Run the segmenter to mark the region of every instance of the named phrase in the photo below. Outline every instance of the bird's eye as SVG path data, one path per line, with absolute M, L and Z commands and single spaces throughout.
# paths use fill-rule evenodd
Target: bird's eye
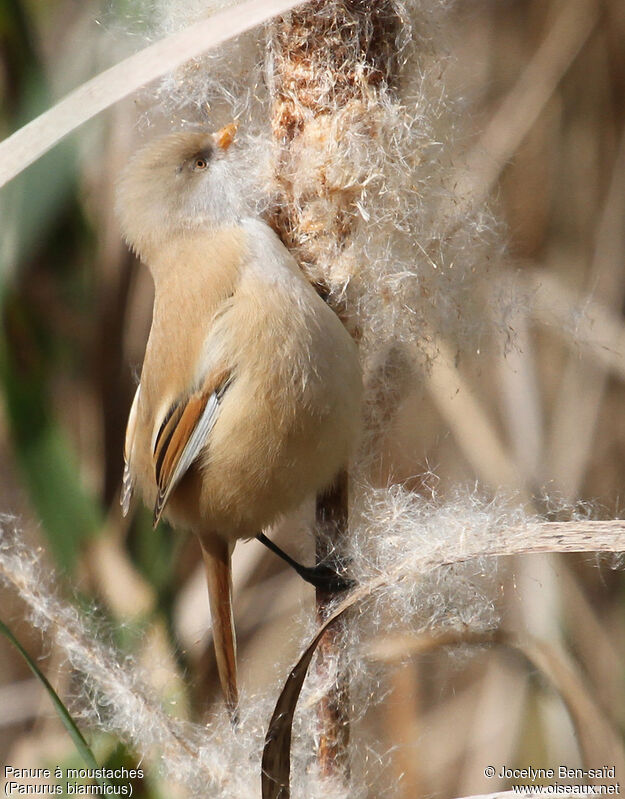
M 195 170 L 203 170 L 207 168 L 208 164 L 207 160 L 202 157 L 197 157 L 194 161 L 193 166 Z

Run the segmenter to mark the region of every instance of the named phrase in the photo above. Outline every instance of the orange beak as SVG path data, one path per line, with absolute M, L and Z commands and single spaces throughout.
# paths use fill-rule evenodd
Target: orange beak
M 221 149 L 225 151 L 229 148 L 233 141 L 238 127 L 238 122 L 232 122 L 219 130 L 214 135 L 215 144 Z

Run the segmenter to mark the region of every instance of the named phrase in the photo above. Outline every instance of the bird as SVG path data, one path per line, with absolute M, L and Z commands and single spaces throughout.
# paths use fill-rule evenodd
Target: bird
M 321 586 L 328 577 L 328 569 L 301 566 L 284 553 L 262 532 L 309 498 L 328 488 L 349 462 L 360 431 L 362 378 L 357 346 L 335 313 L 314 289 L 280 238 L 252 208 L 241 178 L 241 154 L 234 142 L 237 125 L 232 123 L 214 132 L 202 128 L 181 130 L 151 140 L 133 154 L 118 180 L 116 205 L 122 233 L 128 245 L 151 272 L 154 284 L 153 316 L 140 378 L 129 413 L 124 448 L 124 471 L 120 499 L 125 516 L 136 489 L 153 512 L 154 526 L 164 517 L 174 528 L 188 529 L 199 539 L 205 568 L 218 673 L 225 702 L 232 719 L 237 717 L 238 699 L 236 645 L 232 607 L 231 555 L 236 542 L 256 537 L 287 560 L 310 582 Z M 329 571 L 335 585 L 341 585 L 340 576 Z

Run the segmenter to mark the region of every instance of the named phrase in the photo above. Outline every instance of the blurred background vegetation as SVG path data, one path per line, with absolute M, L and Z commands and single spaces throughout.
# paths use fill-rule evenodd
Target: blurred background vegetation
M 132 100 L 113 109 L 32 166 L 0 194 L 0 511 L 16 516 L 30 546 L 43 549 L 63 591 L 84 603 L 96 602 L 118 645 L 153 666 L 154 683 L 180 715 L 201 720 L 219 699 L 215 667 L 207 632 L 208 610 L 195 542 L 162 526 L 155 532 L 142 508 L 123 521 L 118 510 L 124 428 L 150 323 L 151 282 L 122 244 L 113 211 L 115 179 L 127 158 L 138 110 Z M 596 18 L 528 132 L 499 176 L 492 196 L 506 227 L 509 253 L 500 278 L 521 288 L 528 301 L 513 308 L 516 344 L 503 358 L 500 345 L 485 346 L 459 363 L 464 392 L 451 415 L 428 383 L 404 401 L 387 438 L 388 471 L 403 480 L 431 467 L 443 492 L 458 482 L 478 481 L 487 490 L 496 491 L 502 474 L 508 490 L 543 487 L 571 501 L 590 500 L 599 516 L 619 517 L 625 465 L 625 254 L 623 247 L 625 180 L 625 5 L 622 0 L 597 0 Z M 371 797 L 396 784 L 400 797 L 458 796 L 501 788 L 483 777 L 485 765 L 579 766 L 583 759 L 564 703 L 535 666 L 494 646 L 459 660 L 442 648 L 409 658 L 405 652 L 382 654 L 385 701 L 368 714 L 364 730 L 390 752 Z M 566 646 L 599 714 L 618 731 L 625 725 L 625 603 L 623 574 L 590 557 L 531 556 L 514 561 L 503 573 L 499 608 L 508 626 Z M 124 54 L 129 45 L 127 9 L 97 2 L 0 0 L 0 136 L 8 135 L 72 88 Z M 568 0 L 473 0 L 457 3 L 449 18 L 449 91 L 462 98 L 474 145 L 504 99 L 513 92 Z M 243 686 L 249 693 L 275 687 L 298 652 L 297 610 L 311 599 L 310 590 L 253 542 L 236 552 L 236 615 Z M 0 762 L 26 766 L 74 763 L 76 756 L 40 687 L 9 643 L 0 639 Z M 23 609 L 9 592 L 0 591 L 0 616 L 34 655 L 62 695 L 71 695 L 72 675 L 58 668 L 59 653 L 30 628 Z M 99 762 L 133 762 L 133 755 L 102 735 L 94 741 Z M 153 778 L 134 795 L 171 795 Z M 303 536 L 299 556 L 312 557 L 310 542 Z

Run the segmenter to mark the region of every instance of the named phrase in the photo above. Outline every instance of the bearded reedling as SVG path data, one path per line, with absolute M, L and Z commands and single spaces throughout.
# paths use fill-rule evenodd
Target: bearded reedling
M 175 527 L 189 528 L 199 537 L 205 565 L 218 670 L 227 706 L 234 719 L 238 700 L 231 590 L 231 554 L 237 540 L 257 537 L 293 565 L 304 578 L 318 586 L 344 587 L 347 583 L 328 567 L 302 567 L 279 550 L 261 531 L 311 496 L 329 487 L 347 462 L 359 429 L 362 386 L 356 346 L 335 314 L 315 292 L 282 242 L 263 221 L 248 214 L 235 167 L 238 155 L 233 143 L 236 127 L 234 123 L 213 134 L 201 131 L 173 133 L 150 143 L 135 154 L 118 183 L 118 210 L 125 239 L 150 269 L 155 285 L 153 318 L 140 380 L 129 416 L 125 446 L 125 465 L 121 503 L 126 514 L 136 483 L 154 514 L 154 525 L 164 516 Z

